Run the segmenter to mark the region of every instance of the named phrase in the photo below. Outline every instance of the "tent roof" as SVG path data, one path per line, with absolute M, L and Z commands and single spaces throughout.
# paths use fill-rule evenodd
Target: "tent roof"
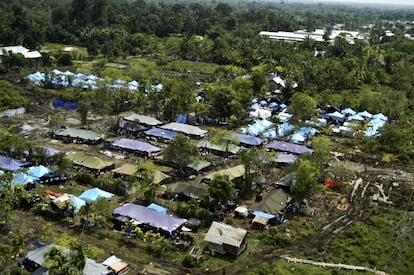
M 78 197 L 73 195 L 69 195 L 70 200 L 73 205 L 75 208 L 75 212 L 77 212 L 80 208 L 86 204 L 86 202 Z
M 160 127 L 160 128 L 177 132 L 183 133 L 187 135 L 199 136 L 202 137 L 207 134 L 207 131 L 195 126 L 174 122 L 167 124 Z
M 287 203 L 288 202 L 290 198 L 288 193 L 283 190 L 279 188 L 271 190 L 259 203 L 258 203 L 252 206 L 252 209 L 268 213 L 272 213 L 273 214 L 277 213 L 285 208 Z
M 263 142 L 263 140 L 257 137 L 252 136 L 243 134 L 235 133 L 233 133 L 232 136 L 238 139 L 240 143 L 240 144 L 244 144 L 254 146 L 258 146 L 262 144 Z
M 112 146 L 120 148 L 125 149 L 136 151 L 145 152 L 149 154 L 159 152 L 161 151 L 161 148 L 152 145 L 148 143 L 136 140 L 126 138 L 122 138 L 118 140 L 113 142 L 112 141 Z
M 147 224 L 153 227 L 158 228 L 171 233 L 176 230 L 185 223 L 185 219 L 176 218 L 169 215 L 165 213 L 161 213 L 143 206 L 130 203 L 128 203 L 116 209 L 113 212 L 113 214 L 118 215 L 125 216 L 135 220 L 140 223 Z
M 256 210 L 251 213 L 255 216 L 257 216 L 268 220 L 271 219 L 275 218 L 277 216 L 262 211 Z
M 293 172 L 286 175 L 279 179 L 279 182 L 278 180 L 277 185 L 289 187 L 296 183 L 296 174 L 297 173 Z
M 136 173 L 137 169 L 137 165 L 133 164 L 123 164 L 123 165 L 112 171 L 115 173 L 131 176 L 132 176 Z M 153 182 L 158 184 L 159 183 L 160 183 L 166 179 L 170 178 L 170 176 L 158 170 L 154 170 L 154 177 Z
M 168 185 L 168 188 L 174 193 L 181 193 L 187 196 L 192 198 L 197 199 L 201 198 L 207 190 L 208 186 L 204 184 L 192 184 L 184 182 L 176 182 L 178 183 L 173 183 Z
M 85 190 L 80 196 L 79 194 L 79 198 L 87 202 L 90 201 L 94 201 L 101 197 L 108 199 L 112 198 L 115 195 L 111 193 L 103 190 L 99 188 L 96 187 L 91 189 Z
M 29 168 L 28 170 L 28 174 L 33 177 L 35 178 L 39 178 L 52 172 L 52 170 L 47 167 L 43 166 L 44 165 L 40 165 L 38 166 L 34 166 Z
M 75 138 L 79 138 L 85 140 L 90 140 L 97 141 L 103 138 L 102 137 L 102 136 L 91 130 L 72 128 L 62 128 L 55 131 L 55 135 L 59 136 Z
M 157 128 L 153 128 L 146 131 L 145 132 L 146 135 L 151 136 L 157 137 L 169 140 L 171 140 L 175 137 L 177 133 L 176 132 L 164 129 Z
M 355 115 L 356 113 L 357 112 L 350 108 L 346 108 L 342 110 L 341 113 L 345 115 Z
M 229 176 L 229 179 L 232 180 L 244 176 L 245 170 L 245 166 L 242 164 L 229 168 L 217 171 L 209 174 L 204 177 L 204 179 L 212 180 L 216 175 L 225 175 Z
M 160 205 L 153 203 L 152 203 L 146 207 L 148 207 L 148 208 L 156 211 L 162 213 L 168 213 L 168 208 L 166 208 Z
M 33 177 L 24 173 L 19 173 L 17 174 L 16 174 L 12 181 L 12 183 L 17 184 L 25 184 L 31 182 L 33 182 L 37 179 Z
M 216 151 L 221 152 L 225 152 L 230 153 L 234 155 L 238 153 L 239 152 L 241 148 L 238 146 L 233 144 L 229 144 L 227 147 L 227 152 L 226 149 L 226 145 L 222 144 L 215 144 L 212 142 L 207 140 L 203 140 L 198 143 L 197 147 L 207 149 Z
M 226 244 L 235 247 L 240 247 L 244 239 L 247 234 L 247 231 L 243 229 L 230 226 L 230 225 L 213 221 L 204 239 L 205 241 L 216 244 L 221 245 Z
M 0 169 L 3 170 L 10 171 L 14 171 L 19 169 L 30 164 L 32 163 L 28 161 L 24 161 L 16 160 L 10 157 L 2 155 L 0 155 Z
M 74 164 L 85 167 L 90 169 L 101 170 L 105 168 L 107 168 L 114 165 L 114 163 L 113 162 L 105 161 L 97 157 L 93 156 L 89 156 L 81 152 L 77 152 L 75 153 L 68 153 L 66 154 L 67 158 L 73 162 Z
M 298 145 L 286 142 L 278 141 L 274 141 L 266 145 L 266 148 L 270 149 L 274 149 L 279 151 L 292 153 L 296 154 L 313 153 L 313 150 L 301 145 Z
M 152 117 L 143 115 L 136 114 L 132 114 L 124 118 L 125 120 L 134 122 L 138 122 L 139 124 L 143 124 L 149 126 L 155 126 L 163 124 L 162 122 Z

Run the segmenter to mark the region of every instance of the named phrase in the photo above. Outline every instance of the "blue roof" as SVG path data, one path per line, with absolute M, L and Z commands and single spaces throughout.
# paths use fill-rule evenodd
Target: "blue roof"
M 146 207 L 148 208 L 161 213 L 168 213 L 168 209 L 164 207 L 154 203 L 152 203 L 148 206 Z
M 98 198 L 103 197 L 107 199 L 109 199 L 113 197 L 115 195 L 111 193 L 100 189 L 101 188 L 93 188 L 85 191 L 79 196 L 79 198 L 87 202 L 90 201 L 96 201 Z
M 10 171 L 14 171 L 19 169 L 23 167 L 31 164 L 31 162 L 27 161 L 22 161 L 16 160 L 7 156 L 1 155 L 0 156 L 0 169 L 3 170 Z
M 144 132 L 146 135 L 151 136 L 152 136 L 169 140 L 172 140 L 177 134 L 176 132 L 168 130 L 157 128 L 154 127 Z
M 38 166 L 34 166 L 29 168 L 28 170 L 28 174 L 33 177 L 38 179 L 45 175 L 46 175 L 52 172 L 52 170 L 47 167 L 43 166 L 44 165 L 40 165 Z
M 80 208 L 86 204 L 86 202 L 78 197 L 73 195 L 70 195 L 70 200 L 75 208 L 75 213 L 79 211 Z
M 248 135 L 241 134 L 235 133 L 233 133 L 232 136 L 238 139 L 241 144 L 251 145 L 254 146 L 258 146 L 262 144 L 263 142 L 260 138 Z
M 276 216 L 271 214 L 260 211 L 256 211 L 258 210 L 252 212 L 254 213 L 251 213 L 255 216 L 258 216 L 269 220 L 275 218 L 276 218 Z
M 26 184 L 30 182 L 34 182 L 36 179 L 24 173 L 19 173 L 17 174 L 16 174 L 12 181 L 13 184 Z

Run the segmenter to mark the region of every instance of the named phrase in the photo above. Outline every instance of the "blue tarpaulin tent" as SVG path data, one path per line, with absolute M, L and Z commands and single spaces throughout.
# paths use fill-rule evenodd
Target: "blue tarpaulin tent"
M 186 220 L 174 217 L 167 214 L 158 212 L 143 206 L 130 203 L 128 203 L 114 210 L 112 214 L 127 217 L 134 220 L 139 224 L 146 224 L 156 229 L 160 229 L 170 234 L 177 230 L 184 224 Z
M 233 133 L 232 136 L 233 138 L 237 138 L 240 144 L 243 144 L 253 146 L 259 146 L 264 142 L 259 138 L 247 135 L 235 133 Z
M 32 182 L 34 182 L 36 179 L 24 173 L 19 173 L 17 174 L 16 174 L 12 181 L 13 184 L 26 184 Z
M 161 151 L 161 148 L 152 145 L 148 143 L 136 140 L 125 138 L 123 138 L 114 142 L 110 145 L 116 148 L 124 149 L 134 151 L 140 152 L 144 152 L 148 154 L 156 153 Z
M 53 171 L 52 170 L 42 165 L 38 165 L 40 166 L 34 166 L 29 168 L 28 171 L 28 175 L 32 176 L 34 178 L 38 179 L 45 175 L 49 174 Z
M 176 132 L 168 130 L 157 128 L 152 128 L 144 132 L 147 136 L 151 136 L 168 140 L 172 140 L 177 134 Z
M 22 161 L 16 160 L 7 156 L 1 155 L 0 156 L 0 170 L 13 171 L 17 170 L 21 168 L 31 164 L 31 162 L 27 161 Z
M 344 109 L 340 112 L 344 115 L 350 115 L 352 116 L 356 114 L 356 110 L 355 112 L 354 110 L 350 108 L 345 108 L 347 109 Z
M 252 213 L 254 216 L 258 216 L 264 218 L 268 220 L 276 218 L 276 216 L 271 214 L 256 210 L 257 211 L 253 211 Z
M 72 195 L 68 196 L 70 197 L 70 201 L 71 201 L 75 209 L 75 213 L 77 213 L 81 207 L 85 205 L 86 203 L 85 201 L 76 196 Z
M 100 189 L 101 188 L 93 188 L 85 191 L 79 196 L 79 198 L 87 202 L 91 201 L 95 201 L 99 198 L 102 197 L 108 199 L 110 199 L 115 195 L 111 193 Z
M 313 150 L 308 148 L 304 146 L 286 142 L 278 141 L 274 141 L 266 145 L 267 150 L 268 149 L 272 149 L 284 152 L 292 153 L 296 154 L 300 154 L 309 153 L 309 154 L 313 153 Z
M 164 207 L 154 203 L 152 203 L 148 206 L 147 206 L 148 208 L 161 213 L 165 213 L 168 214 L 168 209 Z

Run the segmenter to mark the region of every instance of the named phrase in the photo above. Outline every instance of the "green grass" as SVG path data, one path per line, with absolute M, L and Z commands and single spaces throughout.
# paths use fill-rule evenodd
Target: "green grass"
M 173 61 L 162 67 L 163 69 L 168 70 L 174 71 L 182 73 L 197 73 L 205 75 L 212 75 L 220 66 L 216 64 L 212 63 L 208 63 L 192 61 L 184 60 L 180 60 L 176 61 Z

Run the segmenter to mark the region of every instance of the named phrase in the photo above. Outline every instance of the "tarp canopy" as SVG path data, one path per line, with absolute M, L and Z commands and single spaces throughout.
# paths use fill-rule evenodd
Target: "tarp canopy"
M 371 119 L 372 115 L 372 114 L 367 111 L 362 111 L 364 112 L 360 112 L 357 114 L 368 119 Z
M 168 185 L 168 189 L 173 193 L 178 194 L 183 194 L 191 198 L 197 199 L 202 198 L 202 197 L 207 190 L 208 186 L 204 184 L 200 183 L 201 184 L 192 184 L 185 182 L 176 182 L 178 183 L 173 183 Z
M 51 157 L 58 153 L 59 153 L 59 151 L 51 147 L 48 147 L 47 146 L 43 147 L 43 149 L 44 151 L 48 157 Z
M 233 180 L 244 176 L 245 172 L 245 166 L 242 164 L 229 168 L 217 171 L 209 174 L 204 177 L 204 179 L 211 180 L 216 176 L 221 175 L 223 176 L 226 175 L 228 176 L 230 180 Z
M 10 171 L 14 171 L 31 164 L 32 163 L 28 161 L 24 161 L 16 160 L 10 157 L 2 155 L 0 155 L 0 168 L 1 170 Z
M 207 133 L 207 131 L 195 126 L 179 123 L 174 122 L 167 124 L 160 127 L 160 128 L 173 131 L 182 133 L 186 135 L 196 136 L 201 137 L 205 136 Z
M 387 121 L 388 119 L 389 118 L 381 113 L 377 113 L 379 114 L 374 114 L 371 118 L 372 120 L 377 119 L 384 120 L 382 121 Z
M 69 195 L 69 198 L 71 202 L 75 209 L 75 213 L 77 213 L 78 212 L 80 208 L 86 204 L 86 202 L 78 197 L 73 195 Z
M 337 120 L 343 119 L 344 117 L 344 115 L 336 111 L 332 113 L 330 113 L 328 114 L 330 118 Z
M 45 175 L 52 173 L 53 171 L 47 167 L 43 166 L 44 165 L 40 165 L 38 166 L 34 166 L 29 168 L 28 171 L 28 175 L 32 176 L 33 177 L 38 179 Z
M 99 188 L 95 187 L 96 188 L 89 189 L 83 192 L 79 197 L 81 199 L 87 202 L 91 201 L 95 201 L 102 197 L 108 199 L 110 199 L 115 195 L 111 193 L 103 190 Z
M 280 186 L 289 187 L 291 187 L 294 183 L 295 185 L 296 179 L 296 173 L 294 172 L 292 172 L 280 178 L 278 182 L 276 184 Z
M 152 128 L 144 132 L 147 136 L 151 136 L 164 139 L 167 140 L 172 140 L 177 134 L 176 132 L 168 130 L 157 128 Z
M 294 133 L 294 134 L 290 136 L 289 140 L 294 143 L 297 143 L 302 144 L 306 141 L 306 137 L 301 133 Z
M 265 163 L 271 162 L 283 164 L 289 164 L 294 162 L 297 158 L 297 156 L 292 154 L 280 153 L 279 153 L 275 156 L 271 156 L 270 154 L 272 153 L 265 153 L 267 154 L 262 156 L 262 161 Z
M 149 126 L 155 126 L 163 124 L 162 122 L 152 117 L 143 115 L 136 114 L 132 114 L 123 118 L 126 119 L 124 120 L 135 122 Z
M 146 152 L 144 153 L 151 154 L 156 153 L 161 151 L 161 148 L 152 145 L 148 143 L 136 140 L 126 138 L 122 138 L 122 139 L 112 142 L 112 146 L 117 148 L 130 150 L 133 151 Z
M 165 213 L 168 214 L 168 208 L 166 208 L 157 204 L 153 203 L 152 203 L 146 207 L 148 207 L 148 208 L 161 213 Z
M 350 121 L 357 121 L 362 122 L 366 119 L 365 118 L 358 114 L 353 114 L 355 115 L 351 115 L 350 118 L 349 116 L 347 120 Z
M 340 112 L 344 115 L 351 115 L 351 116 L 356 114 L 356 110 L 355 112 L 354 110 L 350 108 L 346 108 L 344 109 Z
M 31 177 L 31 176 L 24 173 L 19 173 L 15 175 L 12 181 L 13 184 L 25 184 L 36 181 L 37 178 Z
M 278 188 L 272 190 L 258 203 L 252 206 L 252 209 L 255 210 L 261 211 L 272 214 L 276 214 L 285 208 L 290 199 L 289 194 L 282 189 Z
M 72 161 L 74 165 L 81 166 L 89 169 L 96 170 L 103 170 L 110 169 L 114 166 L 114 162 L 105 161 L 99 158 L 98 157 L 85 155 L 84 153 L 78 152 L 76 153 L 70 153 L 66 154 L 67 158 Z
M 98 134 L 91 130 L 72 128 L 62 128 L 57 130 L 56 130 L 54 134 L 59 137 L 68 137 L 76 139 L 80 139 L 85 140 L 94 141 L 96 142 L 102 139 L 102 136 Z
M 274 141 L 266 145 L 267 150 L 268 149 L 272 149 L 284 152 L 287 152 L 297 154 L 302 154 L 309 153 L 309 154 L 313 153 L 313 150 L 301 145 L 294 144 L 286 142 L 278 141 Z
M 155 228 L 161 229 L 169 233 L 171 233 L 178 229 L 185 223 L 185 219 L 176 218 L 165 213 L 161 213 L 140 205 L 137 205 L 132 203 L 128 203 L 116 209 L 113 212 L 114 215 L 118 215 L 127 217 L 134 220 L 140 224 L 147 224 Z
M 233 138 L 237 138 L 240 144 L 243 144 L 253 146 L 259 146 L 264 142 L 260 138 L 248 135 L 236 133 L 233 133 L 232 136 Z
M 210 150 L 234 155 L 238 153 L 239 152 L 241 148 L 239 146 L 232 144 L 231 143 L 226 146 L 225 144 L 216 144 L 210 141 L 206 140 L 203 140 L 198 143 L 197 147 Z
M 268 213 L 257 210 L 256 210 L 251 213 L 255 216 L 258 216 L 262 218 L 264 218 L 268 220 L 276 218 L 276 216 Z

